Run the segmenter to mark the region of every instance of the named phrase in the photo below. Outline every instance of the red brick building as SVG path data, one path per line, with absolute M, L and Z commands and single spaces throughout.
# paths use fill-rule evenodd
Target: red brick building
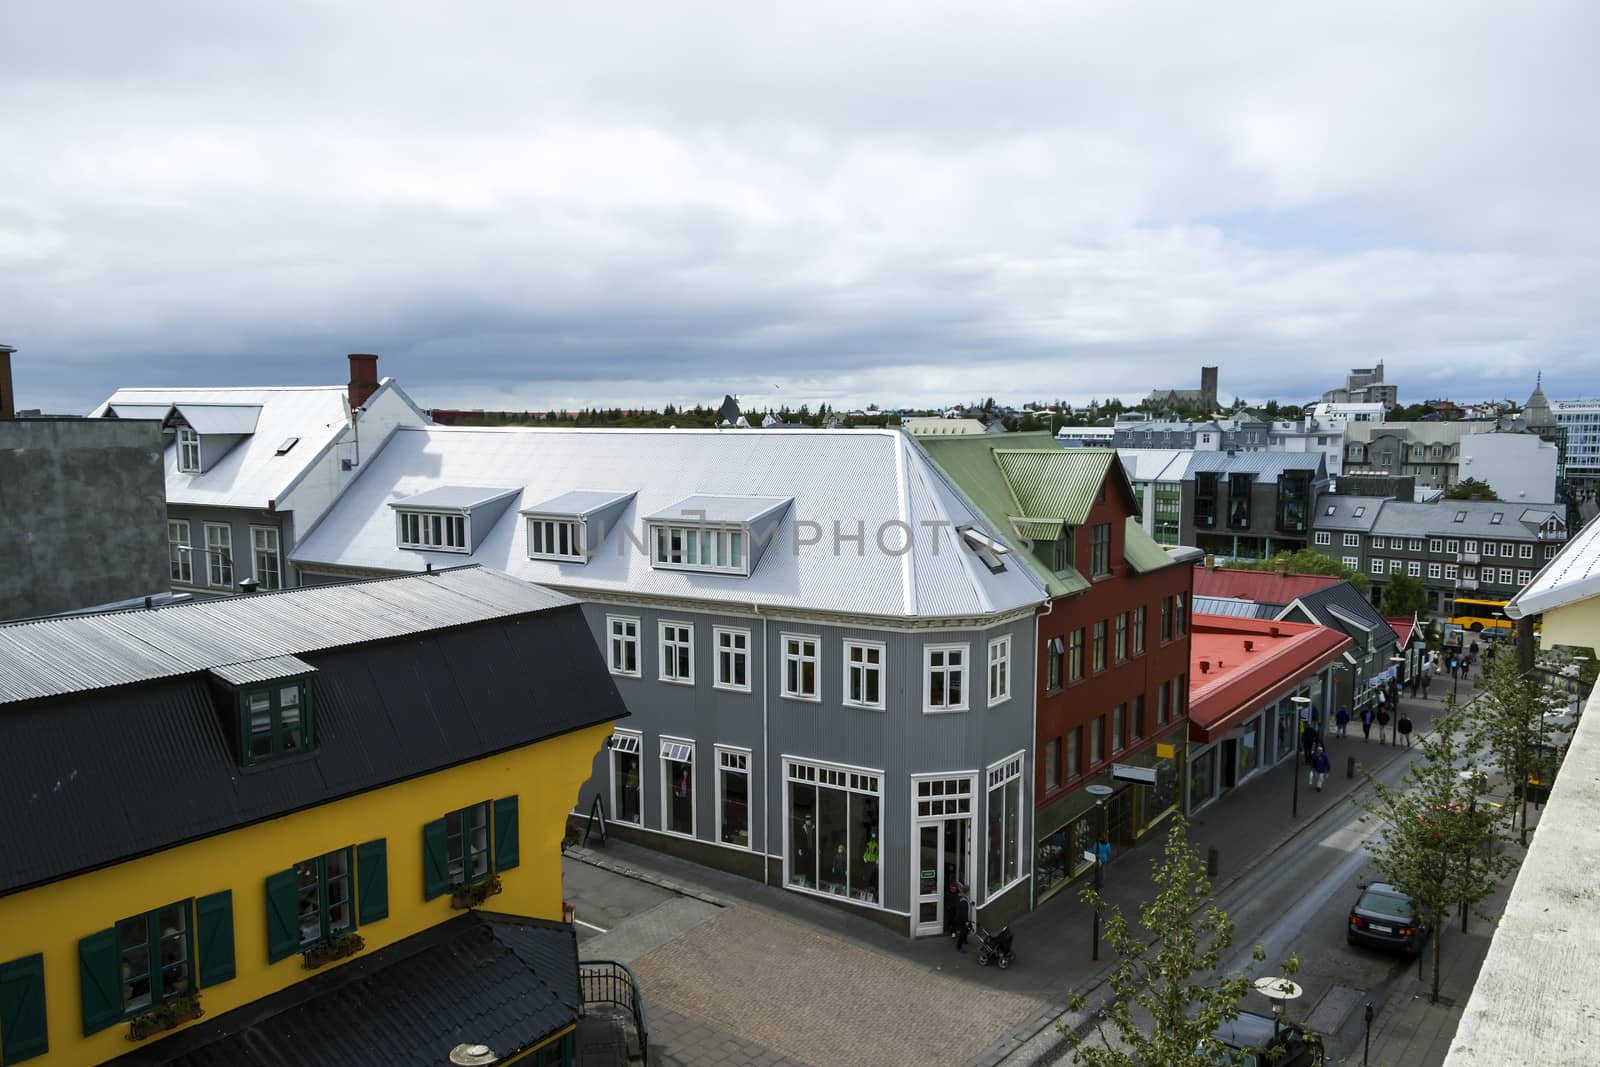
M 1046 434 L 1019 434 L 1003 437 L 954 437 L 921 442 L 933 460 L 1004 535 L 1022 548 L 1020 554 L 1042 580 L 1051 598 L 1039 616 L 1034 775 L 1035 900 L 1052 894 L 1090 866 L 1082 857 L 1103 831 L 1113 843 L 1132 841 L 1180 805 L 1187 729 L 1190 620 L 1195 550 L 1165 551 L 1139 526 L 1137 501 L 1121 463 L 1110 449 L 1062 449 Z

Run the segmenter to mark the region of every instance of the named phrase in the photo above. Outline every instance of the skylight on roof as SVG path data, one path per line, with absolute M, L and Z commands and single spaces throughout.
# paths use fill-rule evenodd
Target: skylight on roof
M 1353 517 L 1359 518 L 1364 515 L 1365 507 L 1363 506 L 1357 506 L 1353 512 Z
M 288 437 L 279 445 L 275 452 L 275 455 L 282 456 L 288 453 L 299 441 L 300 437 Z
M 1467 514 L 1465 510 L 1461 510 L 1456 512 L 1455 516 L 1453 521 L 1457 523 L 1464 523 Z
M 1329 505 L 1326 511 L 1326 515 L 1331 516 L 1335 515 L 1337 509 L 1337 505 Z
M 1496 512 L 1491 515 L 1490 524 L 1501 524 L 1503 519 L 1504 512 Z

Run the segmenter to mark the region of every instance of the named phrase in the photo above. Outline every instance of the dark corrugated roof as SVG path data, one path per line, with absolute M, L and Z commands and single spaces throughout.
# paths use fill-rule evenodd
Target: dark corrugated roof
M 1371 647 L 1377 649 L 1390 648 L 1398 643 L 1398 637 L 1388 622 L 1369 601 L 1348 581 L 1339 581 L 1321 589 L 1299 596 L 1297 600 L 1318 624 L 1348 633 L 1364 646 L 1369 642 L 1360 627 L 1369 627 Z M 1330 608 L 1336 608 L 1342 613 L 1358 621 L 1359 627 L 1347 626 Z
M 0 895 L 571 731 L 628 714 L 578 606 L 572 602 L 542 612 L 303 655 L 316 670 L 310 681 L 318 744 L 313 752 L 242 771 L 238 768 L 207 672 L 0 706 Z
M 575 1023 L 581 1005 L 575 937 L 571 926 L 475 910 L 274 995 L 202 1023 L 113 1062 L 124 1067 L 167 1065 L 174 1067 L 361 1067 L 367 1065 L 439 1067 L 457 1044 L 486 1044 L 504 1060 Z

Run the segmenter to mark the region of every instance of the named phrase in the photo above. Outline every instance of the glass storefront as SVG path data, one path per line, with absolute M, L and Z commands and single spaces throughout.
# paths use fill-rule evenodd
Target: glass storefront
M 1196 810 L 1214 796 L 1216 789 L 1216 782 L 1218 750 L 1214 747 L 1205 751 L 1190 762 L 1190 772 L 1189 807 L 1190 811 Z
M 1238 753 L 1238 779 L 1242 781 L 1245 776 L 1257 769 L 1260 765 L 1259 741 L 1261 729 L 1261 717 L 1259 716 L 1247 725 L 1239 740 Z
M 1023 758 L 1021 754 L 990 770 L 988 776 L 987 817 L 989 821 L 988 842 L 985 870 L 987 892 L 991 895 L 1018 879 L 1020 871 L 1020 841 L 1022 794 L 1022 768 Z
M 789 826 L 787 883 L 794 886 L 874 904 L 879 901 L 880 780 L 879 775 L 812 764 L 790 763 L 786 765 L 786 802 Z

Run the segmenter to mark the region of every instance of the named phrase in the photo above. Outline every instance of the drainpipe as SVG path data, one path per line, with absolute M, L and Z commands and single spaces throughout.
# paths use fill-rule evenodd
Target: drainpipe
M 1035 621 L 1035 638 L 1034 647 L 1036 660 L 1034 680 L 1031 686 L 1032 696 L 1032 721 L 1030 729 L 1030 749 L 1034 754 L 1034 764 L 1032 768 L 1036 787 L 1038 744 L 1037 724 L 1038 713 L 1037 652 L 1041 646 L 1041 620 L 1053 613 L 1055 597 L 1047 597 L 1045 608 L 1042 612 L 1036 612 Z M 1029 887 L 1030 911 L 1037 907 L 1037 876 L 1036 863 L 1037 853 L 1035 848 L 1029 850 Z M 1037 808 L 1035 803 L 1033 812 L 1032 831 L 1037 835 Z M 915 917 L 913 917 L 913 930 L 915 925 Z
M 758 604 L 752 603 L 753 612 L 762 620 L 762 756 L 761 760 L 764 786 L 763 823 L 763 871 L 764 885 L 770 885 L 770 811 L 772 804 L 772 793 L 768 729 L 768 708 L 769 696 L 767 651 L 768 647 L 767 640 L 768 636 L 767 617 L 762 615 Z

